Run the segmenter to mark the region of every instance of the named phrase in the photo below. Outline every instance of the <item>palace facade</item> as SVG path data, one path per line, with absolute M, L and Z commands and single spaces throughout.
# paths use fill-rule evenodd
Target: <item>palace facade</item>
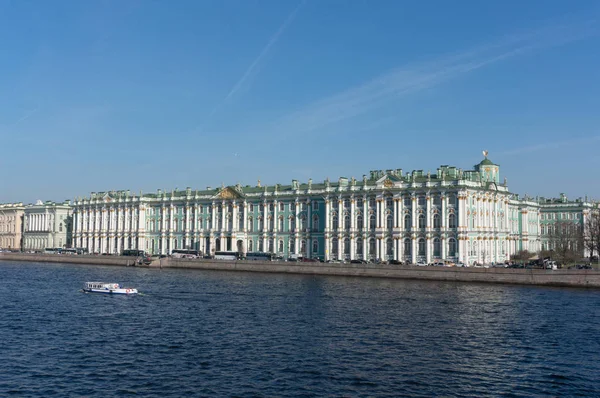
M 30 251 L 38 251 L 47 248 L 62 248 L 71 246 L 71 235 L 72 229 L 70 228 L 71 218 L 71 209 L 70 200 L 63 203 L 57 203 L 50 201 L 43 202 L 38 200 L 35 204 L 25 206 L 24 217 L 23 250 Z
M 468 263 L 504 262 L 521 250 L 536 252 L 548 245 L 543 236 L 548 214 L 554 212 L 549 204 L 533 198 L 521 198 L 509 192 L 506 181 L 500 183 L 500 168 L 486 157 L 470 171 L 450 166 L 440 166 L 435 173 L 425 173 L 421 170 L 404 173 L 401 169 L 372 171 L 360 180 L 341 177 L 335 182 L 326 180 L 321 183 L 291 181 L 291 185 L 253 186 L 224 186 L 215 189 L 174 191 L 135 195 L 128 191 L 92 193 L 90 197 L 75 200 L 73 210 L 73 230 L 74 246 L 86 248 L 91 252 L 116 254 L 125 249 L 141 249 L 153 254 L 168 254 L 175 249 L 190 248 L 212 255 L 215 251 L 268 252 L 284 257 L 301 256 L 326 260 L 379 259 L 411 262 L 445 260 Z M 577 208 L 581 218 L 572 220 L 582 223 L 585 209 L 597 208 L 597 204 L 582 202 Z
M 22 203 L 9 203 L 5 204 L 0 204 L 0 249 L 13 250 L 20 250 L 22 247 L 22 236 L 23 228 L 22 230 L 23 217 L 25 208 Z

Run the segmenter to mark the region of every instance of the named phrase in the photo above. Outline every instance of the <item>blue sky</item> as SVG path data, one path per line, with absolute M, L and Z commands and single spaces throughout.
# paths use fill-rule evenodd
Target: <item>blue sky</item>
M 481 160 L 485 148 L 514 193 L 549 196 L 564 192 L 572 198 L 586 195 L 600 199 L 598 179 L 600 132 L 600 4 L 595 1 L 433 1 L 301 0 L 55 1 L 0 0 L 0 202 L 70 199 L 97 191 L 128 189 L 142 192 L 238 184 L 268 184 L 362 176 L 374 169 L 434 170 L 442 163 L 468 169 Z

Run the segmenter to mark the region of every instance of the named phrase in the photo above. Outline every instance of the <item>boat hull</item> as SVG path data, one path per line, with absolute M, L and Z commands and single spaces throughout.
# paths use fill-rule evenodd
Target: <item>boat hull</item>
M 128 288 L 106 289 L 90 289 L 84 288 L 83 291 L 89 293 L 113 294 L 123 294 L 127 295 L 136 294 L 138 293 L 137 289 L 132 288 Z

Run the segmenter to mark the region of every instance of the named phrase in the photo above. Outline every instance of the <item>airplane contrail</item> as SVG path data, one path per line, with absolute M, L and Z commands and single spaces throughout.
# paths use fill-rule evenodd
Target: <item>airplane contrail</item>
M 288 26 L 292 23 L 300 9 L 304 6 L 307 0 L 302 0 L 295 9 L 291 12 L 277 31 L 270 39 L 266 45 L 250 65 L 242 76 L 223 99 L 212 111 L 208 116 L 208 118 L 212 117 L 223 105 L 235 95 L 243 85 L 257 66 L 266 55 Z

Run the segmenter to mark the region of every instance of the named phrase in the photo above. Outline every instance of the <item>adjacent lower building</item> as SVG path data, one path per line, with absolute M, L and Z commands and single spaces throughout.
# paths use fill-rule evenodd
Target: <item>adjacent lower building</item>
M 22 246 L 23 228 L 23 217 L 25 208 L 22 203 L 12 203 L 8 204 L 0 204 L 0 249 L 11 250 L 21 250 Z
M 519 251 L 538 252 L 544 248 L 544 216 L 552 211 L 539 199 L 518 196 L 509 192 L 506 181 L 500 182 L 500 167 L 486 157 L 470 171 L 450 166 L 441 166 L 433 173 L 416 170 L 405 173 L 400 169 L 372 171 L 360 179 L 340 177 L 337 181 L 301 182 L 294 180 L 288 185 L 279 184 L 264 186 L 259 182 L 254 186 L 224 186 L 202 190 L 164 191 L 148 194 L 134 194 L 129 191 L 98 192 L 76 200 L 73 205 L 73 245 L 98 253 L 118 253 L 126 249 L 141 249 L 153 254 L 168 254 L 175 249 L 195 249 L 210 254 L 220 251 L 253 252 L 268 252 L 285 257 L 302 256 L 327 260 L 396 260 L 414 263 L 441 260 L 469 263 L 503 262 Z
M 59 203 L 48 201 L 44 202 L 38 200 L 36 203 L 25 207 L 24 214 L 23 251 L 40 251 L 46 248 L 62 248 L 71 247 L 72 240 L 71 215 L 72 210 L 70 201 Z

